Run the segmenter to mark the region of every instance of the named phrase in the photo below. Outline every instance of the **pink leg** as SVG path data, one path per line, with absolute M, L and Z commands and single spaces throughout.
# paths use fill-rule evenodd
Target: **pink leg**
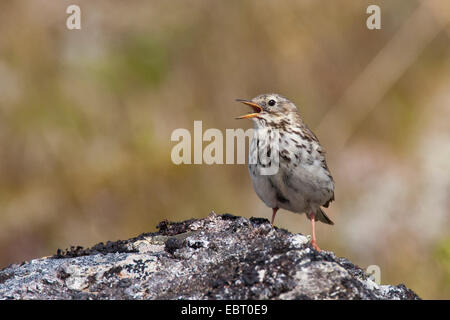
M 272 208 L 273 211 L 271 223 L 273 227 L 275 217 L 278 210 L 278 208 Z
M 312 225 L 312 239 L 311 243 L 314 249 L 319 252 L 322 250 L 318 247 L 317 243 L 315 231 L 315 215 L 313 211 L 310 215 L 310 217 Z

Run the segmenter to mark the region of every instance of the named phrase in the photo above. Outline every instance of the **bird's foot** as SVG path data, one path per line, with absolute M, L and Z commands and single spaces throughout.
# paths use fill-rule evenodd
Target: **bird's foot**
M 311 244 L 312 246 L 316 251 L 321 252 L 321 250 L 317 244 L 316 240 L 312 239 L 314 240 L 311 240 Z

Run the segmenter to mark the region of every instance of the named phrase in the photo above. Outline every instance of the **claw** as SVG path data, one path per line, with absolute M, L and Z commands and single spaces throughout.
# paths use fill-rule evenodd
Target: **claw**
M 321 250 L 317 244 L 318 243 L 314 240 L 311 240 L 311 244 L 312 246 L 316 251 L 321 252 Z

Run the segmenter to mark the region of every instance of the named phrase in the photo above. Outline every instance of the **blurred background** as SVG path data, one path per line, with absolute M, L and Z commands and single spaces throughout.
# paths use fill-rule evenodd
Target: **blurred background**
M 174 165 L 171 161 L 171 132 L 179 127 L 193 131 L 193 120 L 203 120 L 203 129 L 251 128 L 252 122 L 233 119 L 249 110 L 233 100 L 270 92 L 280 93 L 296 103 L 305 121 L 316 133 L 327 152 L 327 161 L 336 182 L 336 201 L 326 210 L 336 226 L 318 225 L 319 245 L 364 267 L 375 264 L 381 268 L 381 284 L 403 283 L 424 298 L 450 298 L 450 14 L 450 4 L 448 0 L 348 1 L 248 1 L 175 0 L 169 1 L 89 1 L 1 0 L 0 7 L 0 267 L 30 259 L 54 254 L 58 248 L 124 239 L 155 230 L 159 221 L 206 217 L 211 212 L 270 218 L 271 212 L 253 191 L 246 165 Z M 310 235 L 310 224 L 305 216 L 279 211 L 277 226 Z M 381 6 L 381 30 L 368 30 L 366 9 L 370 3 Z M 81 30 L 68 30 L 66 9 L 71 3 L 81 6 Z

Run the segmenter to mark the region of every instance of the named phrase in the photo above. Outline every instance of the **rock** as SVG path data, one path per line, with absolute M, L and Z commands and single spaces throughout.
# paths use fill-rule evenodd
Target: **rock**
M 17 265 L 11 265 L 0 271 L 0 299 L 6 299 L 420 299 L 415 293 L 404 286 L 378 285 L 371 280 L 362 269 L 343 258 L 339 258 L 330 252 L 313 250 L 307 237 L 272 227 L 267 219 L 238 217 L 230 214 L 218 215 L 211 213 L 207 218 L 174 223 L 163 221 L 158 226 L 160 232 L 143 234 L 129 240 L 96 244 L 91 248 L 73 247 L 64 251 L 58 250 L 54 256 L 37 259 Z

